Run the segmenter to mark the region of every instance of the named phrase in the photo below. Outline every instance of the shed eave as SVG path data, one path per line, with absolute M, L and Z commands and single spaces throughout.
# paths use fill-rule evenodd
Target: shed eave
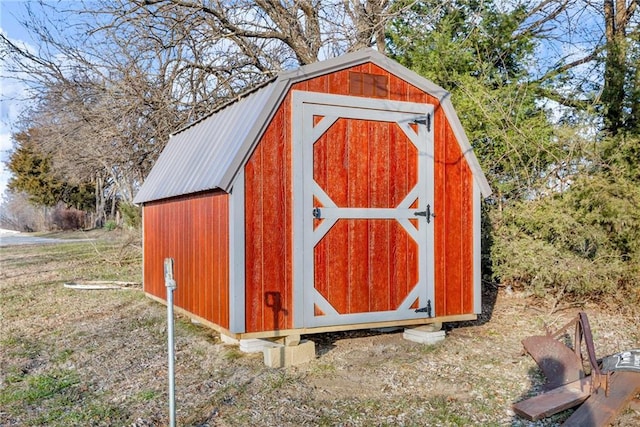
M 246 163 L 253 152 L 263 134 L 266 130 L 277 110 L 279 106 L 286 96 L 291 85 L 290 81 L 279 78 L 273 83 L 275 86 L 264 107 L 258 116 L 246 137 L 218 183 L 218 187 L 229 193 L 231 192 L 236 178 L 240 170 Z
M 234 104 L 241 101 L 245 98 L 249 96 L 259 90 L 273 83 L 278 77 L 274 77 L 254 87 L 247 91 L 241 93 L 234 98 L 220 105 L 210 112 L 206 114 L 202 117 L 198 119 L 193 122 L 186 125 L 171 133 L 170 137 L 181 133 L 199 124 L 224 109 L 229 107 Z
M 202 193 L 213 192 L 217 190 L 220 190 L 226 193 L 230 193 L 228 191 L 224 191 L 222 188 L 216 187 L 212 187 L 210 188 L 205 188 L 198 190 L 191 191 L 181 194 L 166 196 L 155 197 L 143 198 L 139 199 L 138 197 L 134 198 L 133 203 L 137 205 L 144 205 L 148 203 L 155 202 L 177 198 L 181 197 L 190 196 Z

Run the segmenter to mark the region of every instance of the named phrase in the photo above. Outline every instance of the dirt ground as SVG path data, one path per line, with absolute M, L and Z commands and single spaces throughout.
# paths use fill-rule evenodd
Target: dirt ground
M 180 316 L 176 324 L 176 401 L 178 426 L 300 426 L 304 425 L 379 426 L 545 426 L 558 425 L 571 414 L 571 410 L 535 423 L 524 420 L 512 413 L 511 404 L 539 392 L 544 379 L 531 357 L 522 354 L 521 338 L 542 333 L 544 325 L 560 328 L 583 308 L 589 315 L 598 357 L 640 347 L 640 312 L 635 305 L 609 306 L 557 307 L 519 293 L 488 288 L 484 301 L 484 312 L 478 321 L 445 325 L 446 341 L 431 347 L 404 340 L 401 331 L 383 333 L 367 330 L 306 336 L 316 343 L 316 359 L 310 363 L 286 369 L 265 368 L 261 354 L 243 354 L 236 347 L 222 344 L 217 334 Z M 43 246 L 0 247 L 0 426 L 47 425 L 161 426 L 168 424 L 166 341 L 166 308 L 146 298 L 139 287 L 105 291 L 82 291 L 65 288 L 63 283 L 82 280 L 140 280 L 139 252 L 123 245 L 123 237 L 98 236 L 98 242 L 74 242 Z M 615 421 L 618 426 L 640 426 L 640 405 L 636 401 Z

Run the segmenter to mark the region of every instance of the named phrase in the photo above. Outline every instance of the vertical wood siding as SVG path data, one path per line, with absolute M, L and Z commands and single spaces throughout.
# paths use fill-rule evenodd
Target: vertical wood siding
M 260 142 L 245 167 L 245 274 L 246 278 L 245 301 L 246 312 L 245 323 L 247 332 L 266 331 L 293 328 L 292 283 L 292 203 L 290 114 L 289 99 L 278 110 Z
M 435 310 L 438 315 L 452 315 L 473 313 L 473 187 L 471 170 L 465 160 L 442 110 L 437 110 L 435 119 L 436 141 L 436 161 L 434 166 L 435 192 L 435 211 L 437 216 L 435 220 Z
M 208 192 L 150 203 L 144 205 L 144 289 L 147 293 L 166 300 L 163 264 L 165 258 L 172 257 L 175 262 L 174 266 L 177 288 L 174 294 L 174 301 L 177 306 L 225 328 L 229 328 L 229 240 L 228 195 L 221 192 Z
M 246 287 L 245 292 L 246 332 L 269 331 L 293 327 L 292 232 L 291 98 L 289 94 L 279 108 L 245 167 L 245 231 Z M 389 100 L 430 103 L 436 106 L 434 122 L 435 136 L 435 198 L 434 202 L 435 222 L 435 309 L 438 316 L 473 313 L 473 239 L 472 176 L 443 112 L 438 106 L 438 101 L 421 90 L 372 64 L 365 64 L 295 84 L 291 89 L 344 95 L 348 95 L 349 71 L 387 75 L 389 79 Z M 361 236 L 371 234 L 388 243 L 379 249 L 372 250 L 367 260 L 351 267 L 351 275 L 392 277 L 387 283 L 401 283 L 413 272 L 403 270 L 411 253 L 410 247 L 393 256 L 393 245 L 412 246 L 400 231 L 394 231 L 380 221 L 354 221 L 350 224 L 341 220 L 334 226 L 352 241 L 360 241 Z M 370 295 L 363 289 L 343 288 L 330 298 L 335 309 L 351 312 L 397 305 L 407 290 L 396 284 L 387 286 L 387 295 Z M 338 280 L 337 274 L 348 267 L 336 262 L 336 269 L 319 271 L 317 278 L 324 282 Z M 361 125 L 354 123 L 352 132 L 373 132 L 372 137 L 393 138 L 386 129 L 356 129 Z M 377 186 L 376 195 L 391 185 L 385 176 L 371 176 Z M 390 273 L 386 271 L 393 262 L 376 263 L 372 260 L 391 255 L 396 269 Z M 316 253 L 316 261 L 323 262 L 329 254 L 325 249 Z M 350 185 L 344 176 L 331 176 L 340 185 Z M 386 147 L 375 147 L 381 151 L 373 154 L 375 158 L 384 158 Z M 331 251 L 354 251 L 355 246 L 339 249 L 332 247 Z M 402 154 L 397 153 L 397 167 L 402 168 Z M 358 307 L 359 301 L 366 301 L 367 306 Z M 337 129 L 348 125 L 336 124 Z M 356 200 L 355 204 L 370 202 Z M 388 197 L 400 197 L 392 193 Z M 361 172 L 354 169 L 353 175 Z
M 417 244 L 396 220 L 351 220 L 341 219 L 320 241 L 314 250 L 315 264 L 315 287 L 340 314 L 346 314 L 396 310 L 418 281 Z M 314 144 L 314 179 L 338 207 L 373 208 L 394 208 L 402 201 L 417 182 L 417 151 L 401 129 L 394 123 L 340 119 Z

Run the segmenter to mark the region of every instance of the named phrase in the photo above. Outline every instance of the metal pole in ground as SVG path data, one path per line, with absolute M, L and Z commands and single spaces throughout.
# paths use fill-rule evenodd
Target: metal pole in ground
M 173 274 L 173 266 L 174 260 L 171 258 L 165 258 L 164 263 L 165 283 L 167 290 L 167 320 L 168 342 L 168 368 L 169 390 L 169 407 L 170 427 L 175 427 L 175 397 L 174 350 L 174 324 L 173 301 L 173 293 L 177 286 Z

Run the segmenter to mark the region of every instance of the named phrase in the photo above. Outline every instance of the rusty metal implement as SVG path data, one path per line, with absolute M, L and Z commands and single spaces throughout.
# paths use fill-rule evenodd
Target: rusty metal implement
M 526 352 L 530 354 L 541 368 L 547 380 L 545 392 L 514 404 L 513 409 L 515 413 L 524 418 L 535 421 L 576 406 L 581 405 L 565 422 L 563 426 L 580 427 L 587 426 L 602 427 L 610 424 L 640 390 L 640 349 L 629 350 L 612 356 L 606 357 L 601 361 L 597 359 L 590 326 L 586 313 L 580 311 L 576 318 L 555 332 L 546 327 L 546 335 L 528 337 L 522 341 Z M 572 344 L 568 331 L 574 325 L 575 329 Z M 585 348 L 588 361 L 588 365 L 582 355 Z M 605 393 L 598 392 L 601 388 Z
M 585 376 L 581 361 L 571 349 L 561 342 L 551 336 L 534 336 L 526 338 L 522 342 L 525 349 L 538 365 L 541 369 L 547 381 L 543 388 L 545 390 L 550 390 L 577 381 Z
M 607 396 L 609 391 L 610 373 L 603 373 L 600 368 L 595 353 L 595 349 L 590 326 L 588 318 L 585 312 L 580 312 L 578 315 L 578 320 L 576 326 L 574 351 L 582 357 L 581 349 L 583 339 L 587 352 L 591 369 L 591 376 L 592 380 L 591 385 L 591 393 L 596 392 L 599 388 L 603 388 L 606 396 Z
M 601 372 L 595 352 L 590 325 L 586 313 L 580 312 L 577 317 L 555 332 L 551 332 L 547 327 L 547 335 L 528 337 L 522 341 L 525 351 L 532 356 L 543 372 L 547 380 L 544 389 L 550 390 L 578 380 L 585 377 L 584 360 L 582 349 L 584 343 L 589 360 L 591 379 L 591 393 L 595 392 L 600 388 L 604 389 L 606 396 L 608 392 L 609 374 Z M 575 331 L 573 349 L 563 343 L 559 339 L 566 335 L 567 330 L 575 324 Z

